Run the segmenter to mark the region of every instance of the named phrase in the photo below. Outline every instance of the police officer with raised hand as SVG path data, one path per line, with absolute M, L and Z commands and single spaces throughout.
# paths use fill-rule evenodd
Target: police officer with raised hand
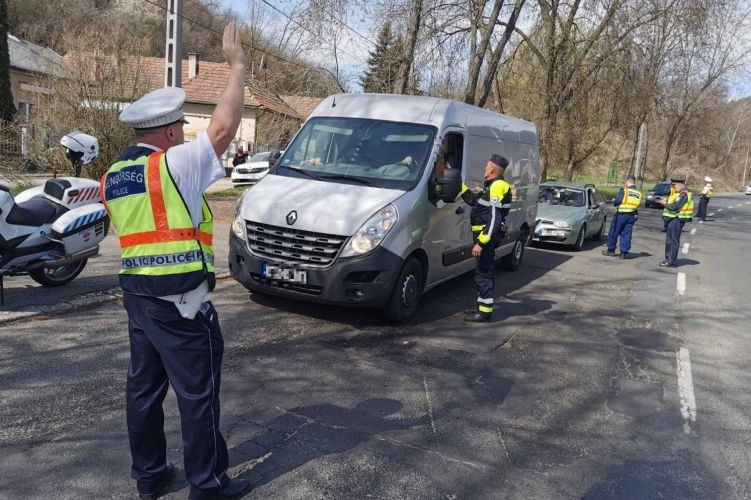
M 509 161 L 499 154 L 493 154 L 485 167 L 483 191 L 476 193 L 471 191 L 463 183 L 461 197 L 466 203 L 473 207 L 470 216 L 475 245 L 472 250 L 472 256 L 476 258 L 475 281 L 477 289 L 477 308 L 466 311 L 465 322 L 489 322 L 492 317 L 494 302 L 494 273 L 495 251 L 502 241 L 504 221 L 510 210 L 512 194 L 509 184 L 502 178 Z
M 175 467 L 166 460 L 163 404 L 170 382 L 176 394 L 181 417 L 185 474 L 190 486 L 189 499 L 196 500 L 240 498 L 251 489 L 248 480 L 229 479 L 227 446 L 219 429 L 220 417 L 219 395 L 224 344 L 216 310 L 210 301 L 214 285 L 213 217 L 204 196 L 205 189 L 226 175 L 219 156 L 227 150 L 237 131 L 243 110 L 246 60 L 236 25 L 231 24 L 224 30 L 223 49 L 230 71 L 224 92 L 215 109 L 207 129 L 193 141 L 184 144 L 183 89 L 165 88 L 149 93 L 123 110 L 119 119 L 134 128 L 139 144 L 127 148 L 102 179 L 102 197 L 119 236 L 122 254 L 121 285 L 124 292 L 123 303 L 128 315 L 131 356 L 127 379 L 127 422 L 132 460 L 131 474 L 141 499 L 157 499 L 172 481 Z
M 612 204 L 616 207 L 616 213 L 611 223 L 607 244 L 607 250 L 603 251 L 603 255 L 615 257 L 616 244 L 620 238 L 620 250 L 619 259 L 626 259 L 631 247 L 632 232 L 642 197 L 641 193 L 635 188 L 635 176 L 632 174 L 627 177 L 626 185 L 620 189 Z
M 683 179 L 671 179 L 671 183 L 674 185 L 675 191 L 667 198 L 661 198 L 659 202 L 664 206 L 663 218 L 667 221 L 666 241 L 665 250 L 665 260 L 658 265 L 661 267 L 677 267 L 677 257 L 680 246 L 680 239 L 682 230 L 686 222 L 691 222 L 693 215 L 693 203 L 692 194 L 687 188 Z

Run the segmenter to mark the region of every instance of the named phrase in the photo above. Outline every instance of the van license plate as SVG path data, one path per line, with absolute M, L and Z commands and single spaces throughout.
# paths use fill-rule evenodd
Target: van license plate
M 268 279 L 286 282 L 303 284 L 307 284 L 307 271 L 300 269 L 290 268 L 286 268 L 279 266 L 267 264 L 263 264 L 262 269 L 262 276 Z

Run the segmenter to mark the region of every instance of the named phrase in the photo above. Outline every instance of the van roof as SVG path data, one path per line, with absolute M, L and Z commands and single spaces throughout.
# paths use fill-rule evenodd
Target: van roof
M 391 121 L 432 125 L 440 129 L 453 124 L 463 126 L 470 115 L 474 126 L 501 126 L 510 132 L 518 134 L 522 131 L 536 135 L 536 128 L 533 123 L 457 101 L 433 97 L 390 94 L 351 93 L 333 95 L 323 100 L 309 117 L 343 117 L 377 119 Z

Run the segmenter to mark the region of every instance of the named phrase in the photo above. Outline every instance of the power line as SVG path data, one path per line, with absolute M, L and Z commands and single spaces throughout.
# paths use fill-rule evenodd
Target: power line
M 274 58 L 304 69 L 310 69 L 311 66 L 302 64 L 285 58 L 271 53 L 266 50 L 249 43 L 240 42 L 242 46 L 265 53 L 270 57 Z M 180 14 L 179 17 L 195 25 L 203 28 L 218 35 L 223 36 L 223 33 L 215 29 L 193 20 Z M 324 68 L 314 67 L 316 69 L 329 73 L 335 80 L 340 89 L 344 91 L 336 76 L 331 71 Z M 156 3 L 150 0 L 142 0 L 165 11 L 168 11 L 167 7 Z
M 290 21 L 294 23 L 301 28 L 305 30 L 309 30 L 306 27 L 286 13 L 270 3 L 266 0 L 260 0 L 264 3 L 285 17 Z M 358 59 L 358 57 L 337 47 L 335 43 L 330 42 L 326 41 L 328 43 L 336 50 L 340 51 L 345 54 L 353 58 Z M 360 62 L 365 62 L 364 60 Z

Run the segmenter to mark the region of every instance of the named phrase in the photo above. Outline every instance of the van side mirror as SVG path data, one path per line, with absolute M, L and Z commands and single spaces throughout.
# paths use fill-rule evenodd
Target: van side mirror
M 281 156 L 280 150 L 276 150 L 276 149 L 271 152 L 268 160 L 269 166 L 269 168 L 273 168 L 274 166 Z
M 434 203 L 440 200 L 446 203 L 454 203 L 461 192 L 462 182 L 461 171 L 457 169 L 445 169 L 443 177 L 433 177 L 431 184 L 431 194 L 430 198 Z

